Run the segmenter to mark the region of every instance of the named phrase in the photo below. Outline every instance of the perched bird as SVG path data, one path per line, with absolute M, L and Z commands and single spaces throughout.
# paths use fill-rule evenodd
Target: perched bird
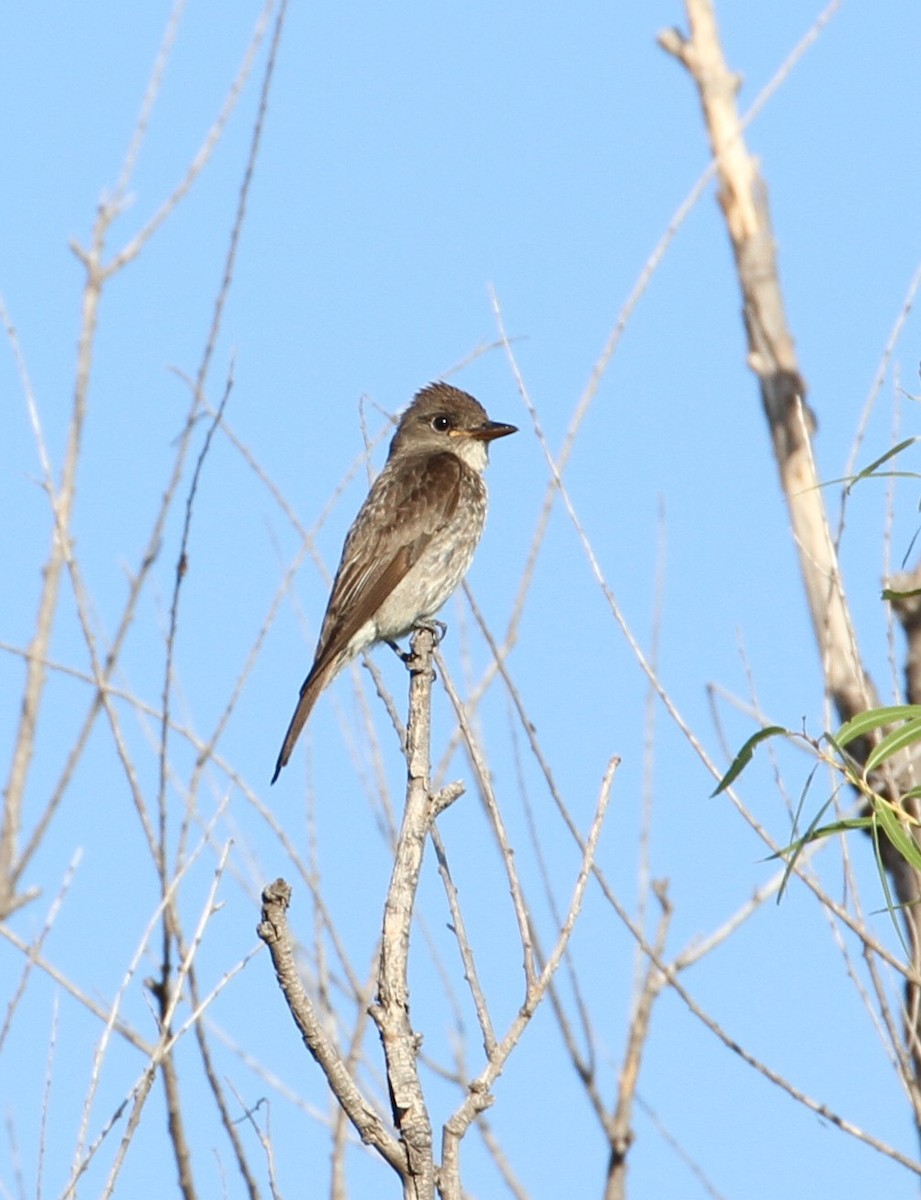
M 481 476 L 487 464 L 489 442 L 516 432 L 516 426 L 490 421 L 483 407 L 470 395 L 441 381 L 421 389 L 400 419 L 385 464 L 347 534 L 312 663 L 277 759 L 272 784 L 288 761 L 296 741 L 321 691 L 348 662 L 373 643 L 393 640 L 407 633 L 418 623 L 431 619 L 459 584 L 467 570 L 484 527 L 488 493 Z

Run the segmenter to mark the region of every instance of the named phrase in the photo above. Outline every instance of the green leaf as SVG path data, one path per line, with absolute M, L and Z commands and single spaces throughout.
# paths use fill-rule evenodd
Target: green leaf
M 900 943 L 907 958 L 912 954 L 908 947 L 902 925 L 897 916 L 898 906 L 892 895 L 888 875 L 883 863 L 879 842 L 879 825 L 875 818 L 876 814 L 874 813 L 872 832 L 875 856 L 879 878 L 886 901 L 887 910 Z
M 896 601 L 913 597 L 921 594 L 921 588 L 906 590 L 908 591 L 901 591 L 889 588 L 884 588 L 881 593 L 881 598 L 888 601 Z
M 813 829 L 822 815 L 833 801 L 837 793 L 833 793 L 810 824 L 805 835 L 801 838 L 795 838 L 788 847 L 778 853 L 783 856 L 788 852 L 792 852 L 786 867 L 778 892 L 777 903 L 779 905 L 783 897 L 796 860 L 807 840 L 811 838 Z M 793 833 L 796 834 L 800 818 L 806 798 L 819 765 L 818 761 L 809 773 L 802 789 L 799 800 L 793 818 Z
M 817 841 L 841 833 L 845 833 L 855 830 L 865 830 L 874 826 L 874 817 L 870 816 L 853 818 L 843 818 L 825 825 L 817 826 L 817 821 L 828 806 L 829 800 L 811 824 L 806 833 L 767 857 L 767 861 L 783 858 L 791 854 L 797 856 L 810 842 Z
M 836 739 L 835 735 L 824 733 L 824 739 L 836 753 L 841 760 L 842 768 L 844 776 L 856 789 L 860 790 L 860 779 L 859 772 L 856 768 L 860 764 L 855 764 L 854 760 L 849 756 L 843 747 Z
M 802 837 L 780 852 L 780 856 L 791 853 L 786 862 L 786 868 L 778 892 L 777 904 L 780 904 L 796 862 L 800 854 L 807 844 L 838 832 L 846 831 L 850 828 L 861 828 L 871 824 L 871 818 L 856 818 L 839 820 L 826 826 L 819 826 L 819 822 L 826 811 L 836 800 L 839 789 L 835 790 L 818 812 Z M 818 767 L 817 763 L 810 776 L 810 780 Z
M 880 727 L 900 721 L 907 721 L 921 718 L 921 705 L 897 705 L 866 710 L 842 725 L 835 735 L 829 739 L 836 748 L 844 747 L 852 741 Z
M 887 805 L 881 804 L 875 807 L 874 813 L 880 827 L 894 848 L 905 860 L 909 865 L 916 869 L 921 869 L 921 849 L 914 840 L 897 813 Z
M 759 730 L 747 740 L 737 754 L 716 788 L 711 794 L 711 798 L 716 796 L 728 788 L 740 774 L 751 759 L 755 748 L 759 743 L 771 737 L 778 736 L 790 736 L 790 732 L 781 726 L 770 726 Z
M 873 749 L 867 758 L 864 770 L 869 773 L 883 762 L 908 746 L 921 739 L 921 713 L 885 735 L 882 739 Z
M 916 442 L 919 438 L 915 436 L 908 438 L 891 448 L 852 478 L 848 485 L 848 492 L 861 480 L 872 476 L 880 466 L 891 459 Z
M 800 820 L 811 785 L 820 764 L 818 760 L 809 772 L 803 785 L 797 805 L 793 815 L 793 819 L 792 832 L 794 841 L 798 839 L 798 832 Z M 827 801 L 821 811 L 823 811 L 829 802 Z M 812 825 L 816 824 L 813 820 Z
M 863 479 L 868 479 L 875 475 L 883 464 L 909 448 L 921 439 L 915 437 L 905 439 L 882 454 L 855 475 L 842 475 L 840 479 L 826 479 L 821 486 L 830 487 L 834 484 L 847 484 L 845 491 L 849 492 L 854 487 Z M 917 479 L 917 473 L 912 470 L 885 470 L 879 478 L 888 479 Z

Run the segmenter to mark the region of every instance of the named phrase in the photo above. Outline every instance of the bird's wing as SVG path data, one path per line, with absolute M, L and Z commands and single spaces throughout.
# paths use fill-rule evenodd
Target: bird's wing
M 419 558 L 433 536 L 451 519 L 457 507 L 464 464 L 452 453 L 421 456 L 415 462 L 400 461 L 397 470 L 384 470 L 375 482 L 346 539 L 320 635 L 313 671 L 321 670 L 344 650 L 356 632 L 373 616 Z

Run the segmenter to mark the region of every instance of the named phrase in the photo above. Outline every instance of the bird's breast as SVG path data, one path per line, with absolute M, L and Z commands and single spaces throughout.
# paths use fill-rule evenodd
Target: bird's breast
M 416 561 L 375 615 L 378 638 L 393 639 L 404 635 L 419 621 L 433 616 L 457 588 L 469 567 L 477 544 L 484 528 L 487 504 L 485 487 L 477 476 L 476 486 L 467 489 L 449 522 L 434 534 Z

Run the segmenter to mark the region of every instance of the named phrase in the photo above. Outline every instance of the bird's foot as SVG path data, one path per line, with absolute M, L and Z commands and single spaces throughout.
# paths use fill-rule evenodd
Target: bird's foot
M 447 626 L 445 622 L 432 618 L 427 619 L 419 619 L 413 626 L 414 630 L 425 630 L 431 633 L 435 640 L 435 645 L 438 646 L 444 638 L 447 632 Z
M 441 643 L 447 631 L 447 625 L 442 621 L 434 619 L 420 619 L 412 626 L 413 632 L 423 630 L 432 634 L 436 648 Z M 399 644 L 392 640 L 386 638 L 386 643 L 406 666 L 415 662 L 416 657 L 413 650 L 403 650 Z

